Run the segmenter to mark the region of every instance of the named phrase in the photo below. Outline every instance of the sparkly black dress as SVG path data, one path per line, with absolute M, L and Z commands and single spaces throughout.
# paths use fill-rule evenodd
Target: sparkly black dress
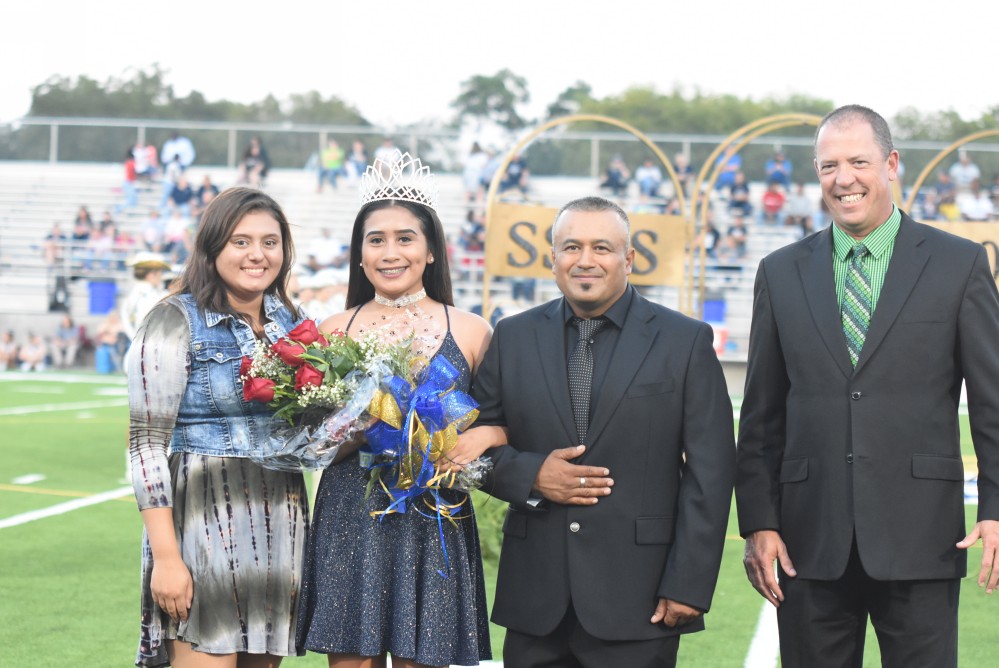
M 389 504 L 388 496 L 378 487 L 364 500 L 367 477 L 355 455 L 324 471 L 317 493 L 312 529 L 306 553 L 298 623 L 298 646 L 314 652 L 377 656 L 387 653 L 431 666 L 472 665 L 491 657 L 485 593 L 477 528 L 469 501 L 455 526 L 446 520 L 441 524 L 448 562 L 447 566 L 437 519 L 409 509 L 406 513 L 372 517 L 370 511 L 384 510 Z M 469 391 L 471 371 L 449 329 L 436 355 L 444 356 L 460 373 L 459 388 Z M 468 497 L 463 492 L 453 492 L 443 501 L 453 503 Z

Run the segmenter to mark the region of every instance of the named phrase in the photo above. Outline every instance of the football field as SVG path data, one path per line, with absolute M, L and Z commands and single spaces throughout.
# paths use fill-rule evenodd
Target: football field
M 30 374 L 0 373 L 0 668 L 35 668 L 51 666 L 124 667 L 132 665 L 138 636 L 138 599 L 141 520 L 125 476 L 128 413 L 125 382 L 121 376 Z M 733 507 L 721 573 L 712 610 L 707 617 L 708 631 L 683 638 L 679 665 L 706 667 L 774 667 L 777 663 L 775 618 L 746 580 L 741 561 L 743 542 L 738 536 Z M 992 666 L 998 602 L 978 589 L 975 577 L 982 550 L 976 546 L 969 553 L 970 576 L 962 584 L 960 652 L 961 666 Z M 490 594 L 494 585 L 497 520 L 504 508 L 497 500 L 486 500 L 480 509 L 482 536 Z M 324 656 L 285 659 L 283 665 L 293 668 L 326 666 Z M 873 632 L 869 630 L 865 667 L 881 665 Z M 966 418 L 962 421 L 963 447 L 970 476 L 975 474 Z M 496 659 L 501 656 L 502 629 L 494 627 L 492 635 Z M 975 505 L 967 506 L 969 527 L 975 516 Z M 627 573 L 607 573 L 607 578 L 627 577 Z

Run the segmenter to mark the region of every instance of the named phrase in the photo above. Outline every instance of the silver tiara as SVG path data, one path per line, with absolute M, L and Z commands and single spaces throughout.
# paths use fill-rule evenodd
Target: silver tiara
M 429 167 L 422 164 L 419 158 L 412 157 L 407 153 L 395 153 L 387 162 L 376 158 L 362 176 L 359 190 L 361 206 L 376 201 L 395 199 L 409 201 L 428 207 L 436 212 L 439 198 L 439 190 L 434 176 Z

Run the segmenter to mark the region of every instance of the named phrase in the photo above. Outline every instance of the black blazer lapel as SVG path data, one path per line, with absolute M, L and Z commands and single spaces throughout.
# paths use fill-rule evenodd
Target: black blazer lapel
M 539 322 L 535 331 L 536 341 L 536 349 L 540 358 L 540 367 L 558 416 L 570 438 L 570 442 L 576 444 L 576 431 L 568 385 L 563 312 L 563 299 L 556 299 L 544 312 L 544 316 Z M 536 410 L 537 406 L 530 409 Z
M 586 438 L 587 445 L 596 441 L 616 411 L 618 405 L 625 395 L 635 376 L 646 359 L 658 333 L 658 329 L 647 325 L 655 316 L 646 299 L 635 292 L 626 319 L 619 336 L 603 385 L 598 389 L 599 396 Z
M 811 244 L 811 252 L 798 260 L 799 273 L 808 305 L 816 327 L 828 351 L 844 375 L 850 377 L 854 371 L 850 359 L 838 304 L 832 267 L 832 232 L 831 227 L 816 235 Z
M 883 286 L 873 313 L 867 336 L 857 364 L 857 372 L 861 369 L 865 363 L 875 352 L 884 339 L 908 298 L 929 258 L 929 254 L 922 246 L 924 237 L 913 223 L 912 219 L 903 213 L 901 226 L 897 235 Z

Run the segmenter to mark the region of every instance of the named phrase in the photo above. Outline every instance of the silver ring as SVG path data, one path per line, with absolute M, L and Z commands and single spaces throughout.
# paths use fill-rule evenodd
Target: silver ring
M 579 482 L 580 488 L 585 488 L 586 486 L 586 478 L 584 477 L 580 477 Z

